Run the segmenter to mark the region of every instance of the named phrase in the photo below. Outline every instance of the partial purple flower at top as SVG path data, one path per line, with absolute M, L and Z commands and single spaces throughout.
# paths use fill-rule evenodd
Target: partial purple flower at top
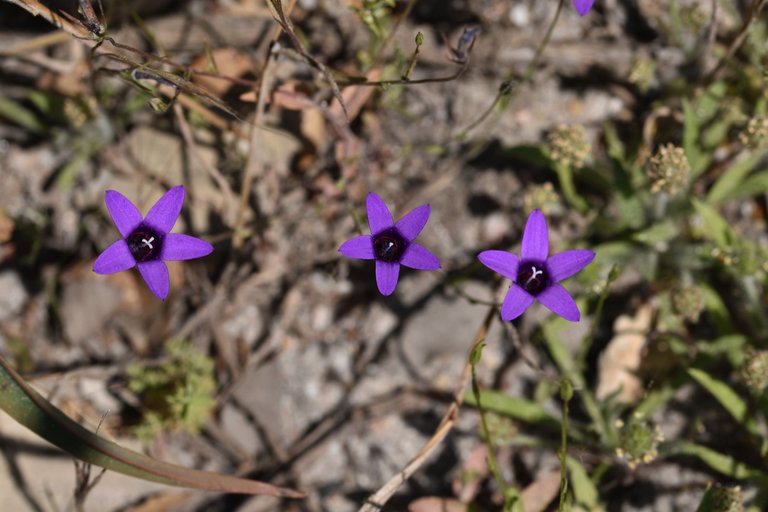
M 578 13 L 582 16 L 586 15 L 591 9 L 595 0 L 573 0 L 574 6 Z
M 389 210 L 381 198 L 372 192 L 368 194 L 366 204 L 371 235 L 362 235 L 346 241 L 338 250 L 344 255 L 351 258 L 376 260 L 376 280 L 379 291 L 386 296 L 393 293 L 398 282 L 400 265 L 421 270 L 435 270 L 440 268 L 440 262 L 430 251 L 414 241 L 428 221 L 430 210 L 428 203 L 417 207 L 395 223 Z
M 163 301 L 167 297 L 169 289 L 169 272 L 163 260 L 186 260 L 206 256 L 213 251 L 212 245 L 206 241 L 184 234 L 170 233 L 180 214 L 184 199 L 184 186 L 176 186 L 168 191 L 156 202 L 144 218 L 139 211 L 130 201 L 117 191 L 107 190 L 105 196 L 105 202 L 115 225 L 123 238 L 115 242 L 100 254 L 94 263 L 93 270 L 99 274 L 109 274 L 130 269 L 136 266 L 151 292 Z
M 520 259 L 515 255 L 506 251 L 490 250 L 480 253 L 477 258 L 488 268 L 514 281 L 502 303 L 501 318 L 505 321 L 510 321 L 520 316 L 536 299 L 552 311 L 569 321 L 575 322 L 580 319 L 580 313 L 574 300 L 563 286 L 557 283 L 572 276 L 588 265 L 596 257 L 592 250 L 570 250 L 549 256 L 548 228 L 545 217 L 541 211 L 535 210 L 529 215 L 523 236 Z

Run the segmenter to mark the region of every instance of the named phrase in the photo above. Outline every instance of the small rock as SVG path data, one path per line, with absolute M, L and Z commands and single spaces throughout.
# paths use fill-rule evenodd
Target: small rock
M 61 317 L 65 335 L 73 344 L 78 344 L 97 332 L 105 325 L 121 303 L 121 295 L 120 290 L 107 281 L 83 280 L 75 280 L 64 284 L 61 302 Z
M 0 322 L 6 321 L 17 315 L 22 309 L 28 298 L 28 294 L 18 274 L 12 271 L 0 272 L 0 290 L 2 290 L 2 294 L 0 294 Z

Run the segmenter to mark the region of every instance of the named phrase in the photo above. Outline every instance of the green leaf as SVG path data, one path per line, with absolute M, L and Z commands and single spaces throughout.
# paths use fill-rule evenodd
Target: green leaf
M 686 455 L 695 457 L 714 470 L 722 474 L 735 479 L 750 479 L 763 480 L 768 478 L 768 474 L 760 470 L 750 467 L 734 458 L 698 444 L 685 441 L 677 441 L 675 442 L 665 443 L 662 450 L 664 456 L 677 455 Z
M 714 505 L 714 501 L 712 493 L 712 488 L 710 487 L 706 490 L 698 509 L 697 507 L 697 512 L 716 512 Z
M 697 212 L 703 219 L 707 227 L 706 230 L 712 240 L 722 249 L 726 249 L 730 247 L 730 241 L 733 237 L 727 221 L 711 206 L 694 198 L 692 202 Z
M 741 200 L 760 195 L 768 192 L 768 170 L 761 170 L 760 172 L 748 177 L 734 186 L 723 200 Z
M 706 199 L 707 203 L 712 204 L 716 204 L 726 199 L 730 199 L 729 195 L 744 181 L 746 177 L 765 157 L 768 151 L 762 150 L 751 154 L 745 157 L 740 159 L 728 168 L 715 183 L 708 195 Z M 760 192 L 753 192 L 756 194 Z
M 582 213 L 586 213 L 589 209 L 589 206 L 582 196 L 580 196 L 575 186 L 573 174 L 573 170 L 568 166 L 553 161 L 552 166 L 558 177 L 558 181 L 564 197 L 568 203 Z
M 653 389 L 647 392 L 641 401 L 635 409 L 635 413 L 644 417 L 649 417 L 653 412 L 667 403 L 668 401 L 672 399 L 677 392 L 679 387 L 678 385 L 665 385 L 665 386 Z
M 714 82 L 697 100 L 695 106 L 695 111 L 700 124 L 707 123 L 715 118 L 721 111 L 725 97 L 727 92 L 727 88 L 725 82 Z
M 684 151 L 691 167 L 692 173 L 694 177 L 700 175 L 706 168 L 706 160 L 700 149 L 698 140 L 700 132 L 700 124 L 694 108 L 687 99 L 683 99 L 682 106 L 683 104 L 684 121 L 682 142 Z
M 687 373 L 714 396 L 717 400 L 736 421 L 754 435 L 762 437 L 761 433 L 749 411 L 747 404 L 725 383 L 714 378 L 702 370 L 694 368 L 690 368 Z
M 570 484 L 574 492 L 577 502 L 582 505 L 588 510 L 593 510 L 598 506 L 599 494 L 594 483 L 590 478 L 586 470 L 579 461 L 571 457 L 566 457 L 566 464 L 570 472 L 571 479 Z
M 113 471 L 149 481 L 175 486 L 221 492 L 249 494 L 262 494 L 292 498 L 303 498 L 303 493 L 262 482 L 185 468 L 157 460 L 127 449 L 92 433 L 73 421 L 29 386 L 4 358 L 0 357 L 0 407 L 17 421 L 51 443 L 83 461 Z
M 4 118 L 32 132 L 39 133 L 45 131 L 45 128 L 32 111 L 28 110 L 17 102 L 8 98 L 0 97 L 0 118 Z
M 555 418 L 540 405 L 519 397 L 515 397 L 499 391 L 493 390 L 480 390 L 480 400 L 482 405 L 485 410 L 495 412 L 531 424 L 537 424 L 547 428 L 559 430 L 560 426 L 559 420 Z M 468 405 L 476 407 L 477 403 L 475 397 L 471 394 L 466 394 L 463 401 Z
M 730 363 L 735 367 L 739 367 L 744 363 L 745 351 L 748 341 L 747 337 L 739 334 L 731 334 L 722 336 L 713 340 L 709 339 L 698 340 L 696 344 L 700 354 L 709 356 L 713 359 L 722 360 L 723 354 L 727 357 Z
M 665 221 L 659 222 L 642 231 L 636 233 L 631 237 L 636 241 L 641 242 L 647 245 L 654 246 L 660 243 L 665 242 L 677 237 L 679 235 L 680 227 L 680 223 L 670 219 Z
M 705 306 L 708 314 L 719 332 L 729 332 L 734 330 L 732 324 L 730 313 L 721 296 L 717 291 L 706 283 L 701 282 L 697 285 L 703 293 Z

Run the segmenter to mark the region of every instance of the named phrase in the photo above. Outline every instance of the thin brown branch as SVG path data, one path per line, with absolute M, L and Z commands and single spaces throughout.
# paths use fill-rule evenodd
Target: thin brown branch
M 358 512 L 379 512 L 397 491 L 424 463 L 448 434 L 458 420 L 459 411 L 463 401 L 465 390 L 470 379 L 471 367 L 468 356 L 465 364 L 460 382 L 454 393 L 454 399 L 446 412 L 432 437 L 425 443 L 416 455 L 398 474 L 394 476 L 366 500 L 365 504 L 360 508 Z M 476 334 L 471 348 L 467 354 L 470 354 L 481 344 L 485 341 L 489 327 L 497 311 L 496 307 L 491 307 Z
M 329 69 L 322 63 L 312 56 L 305 48 L 303 43 L 297 35 L 290 20 L 283 9 L 281 0 L 267 0 L 275 19 L 281 27 L 283 31 L 289 38 L 296 51 L 313 67 L 319 70 L 330 86 L 333 95 L 340 104 L 346 117 L 348 117 L 339 86 Z
M 764 8 L 768 0 L 753 0 L 746 18 L 738 34 L 731 44 L 726 52 L 716 65 L 707 75 L 705 79 L 705 83 L 710 83 L 719 79 L 721 76 L 726 64 L 729 62 L 745 42 L 753 23 L 757 20 L 761 12 Z

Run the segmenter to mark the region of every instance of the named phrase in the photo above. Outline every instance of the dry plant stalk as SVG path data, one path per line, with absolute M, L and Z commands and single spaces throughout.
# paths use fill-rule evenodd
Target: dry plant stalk
M 394 476 L 366 500 L 365 504 L 360 508 L 358 512 L 379 512 L 397 491 L 422 465 L 448 434 L 457 422 L 460 408 L 463 402 L 464 393 L 470 378 L 471 370 L 471 365 L 468 355 L 462 374 L 461 380 L 454 393 L 454 399 L 442 419 L 435 432 L 414 457 L 398 474 Z M 489 327 L 497 312 L 496 307 L 491 307 L 476 334 L 468 354 L 472 353 L 477 347 L 485 341 Z

